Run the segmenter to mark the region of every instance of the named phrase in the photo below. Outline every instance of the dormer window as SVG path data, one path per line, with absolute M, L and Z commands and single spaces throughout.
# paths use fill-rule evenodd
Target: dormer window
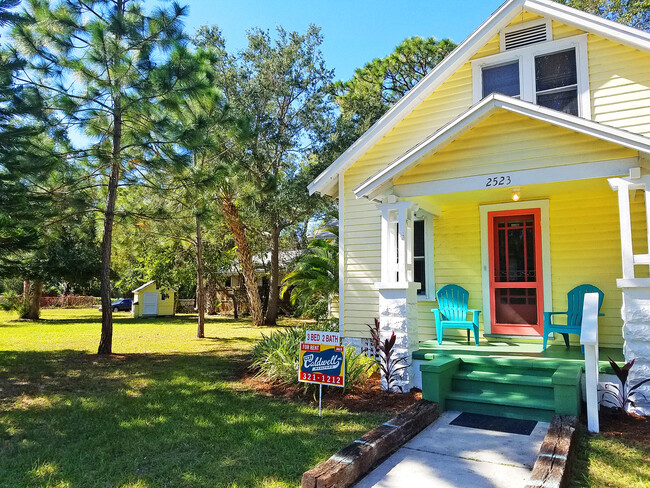
M 575 48 L 535 57 L 535 80 L 536 104 L 578 116 L 578 100 L 576 54 Z
M 483 97 L 487 96 L 492 93 L 498 93 L 514 97 L 519 98 L 520 94 L 519 60 L 518 60 L 499 65 L 482 67 L 482 87 Z
M 472 61 L 475 103 L 492 93 L 499 93 L 524 100 L 556 110 L 585 118 L 591 118 L 589 96 L 586 35 L 581 35 L 556 41 L 541 42 L 478 59 Z

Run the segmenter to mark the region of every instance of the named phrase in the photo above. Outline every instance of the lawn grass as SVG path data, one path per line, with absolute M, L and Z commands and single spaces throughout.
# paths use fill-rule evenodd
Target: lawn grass
M 639 442 L 635 442 L 624 437 L 615 437 L 601 434 L 595 435 L 590 435 L 583 431 L 578 438 L 577 460 L 571 485 L 572 488 L 595 487 L 622 488 L 646 488 L 650 486 L 650 446 Z
M 205 339 L 196 339 L 195 317 L 190 315 L 167 319 L 131 320 L 126 313 L 115 314 L 114 357 L 107 358 L 95 356 L 100 330 L 98 311 L 46 309 L 39 323 L 14 321 L 14 315 L 0 311 L 0 487 L 231 487 L 255 486 L 276 487 L 298 486 L 302 473 L 390 416 L 382 413 L 352 413 L 342 410 L 324 409 L 322 418 L 317 417 L 317 406 L 262 396 L 242 385 L 240 377 L 249 349 L 268 328 L 255 329 L 246 321 L 207 319 Z

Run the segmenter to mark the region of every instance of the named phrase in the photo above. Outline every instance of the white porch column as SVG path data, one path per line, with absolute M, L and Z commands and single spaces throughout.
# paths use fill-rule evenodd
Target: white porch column
M 394 332 L 396 337 L 393 358 L 407 358 L 400 365 L 408 364 L 409 367 L 400 371 L 398 380 L 390 386 L 400 387 L 403 392 L 407 392 L 414 386 L 414 373 L 412 365 L 412 354 L 418 347 L 417 294 L 420 284 L 413 282 L 413 219 L 418 206 L 409 201 L 399 202 L 394 196 L 390 196 L 377 208 L 382 212 L 381 230 L 381 281 L 375 285 L 379 292 L 379 316 L 381 337 L 382 341 L 391 337 Z M 382 386 L 386 389 L 386 378 L 382 376 Z
M 629 373 L 628 382 L 633 385 L 650 376 L 650 278 L 635 278 L 635 265 L 650 265 L 650 175 L 641 176 L 638 169 L 635 176 L 626 178 L 613 178 L 608 180 L 612 189 L 618 192 L 622 258 L 623 278 L 617 280 L 617 286 L 622 289 L 623 301 L 621 313 L 623 321 L 624 354 L 626 362 L 634 359 L 635 363 Z M 630 192 L 634 193 L 643 190 L 645 198 L 648 248 L 646 254 L 634 254 L 632 242 L 632 229 L 630 209 Z M 637 389 L 635 412 L 644 415 L 650 415 L 650 383 Z M 644 401 L 642 395 L 649 399 Z

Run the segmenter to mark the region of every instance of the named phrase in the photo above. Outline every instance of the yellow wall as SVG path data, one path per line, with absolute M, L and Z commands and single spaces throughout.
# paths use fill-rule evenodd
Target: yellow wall
M 499 111 L 469 130 L 438 152 L 427 158 L 396 180 L 394 184 L 404 184 L 453 178 L 506 172 L 516 170 L 534 169 L 624 158 L 636 157 L 638 152 L 585 135 L 517 114 L 505 111 Z
M 157 288 L 155 282 L 145 288 L 135 293 L 134 292 L 133 318 L 138 318 L 142 317 L 142 293 L 159 292 L 158 301 L 158 316 L 171 316 L 175 315 L 175 292 L 164 287 L 160 289 Z M 163 289 L 166 293 L 166 297 L 163 301 L 162 294 Z
M 380 218 L 374 204 L 365 199 L 355 199 L 353 189 L 413 146 L 462 113 L 473 104 L 471 63 L 467 62 L 460 68 L 346 171 L 343 177 L 343 192 L 339 197 L 344 207 L 343 232 L 345 249 L 344 310 L 345 334 L 352 337 L 367 337 L 367 325 L 378 314 L 378 297 L 373 285 L 380 277 Z M 641 134 L 650 134 L 650 55 L 589 33 L 588 46 L 591 103 L 594 120 Z M 430 178 L 443 178 L 468 172 L 490 172 L 506 166 L 505 159 L 512 164 L 539 166 L 580 162 L 581 154 L 585 154 L 588 160 L 628 157 L 629 151 L 556 129 L 545 127 L 544 134 L 550 138 L 545 143 L 543 157 L 538 157 L 535 150 L 532 160 L 527 160 L 527 139 L 535 130 L 535 121 L 515 121 L 509 114 L 496 114 L 495 122 L 516 124 L 520 131 L 511 143 L 493 147 L 491 153 L 483 152 L 477 147 L 462 148 L 459 143 L 445 151 L 445 165 L 430 167 L 412 181 Z M 444 277 L 445 268 L 453 269 L 452 263 L 459 263 L 468 258 L 463 253 L 479 256 L 479 249 L 468 247 L 446 251 L 440 247 L 438 235 L 436 245 L 436 277 Z M 553 21 L 553 39 L 582 34 L 581 30 Z M 499 40 L 497 35 L 473 57 L 477 58 L 499 53 Z M 432 327 L 428 310 L 432 304 L 421 302 L 419 308 L 424 333 Z M 478 129 L 499 139 L 500 126 L 487 123 Z M 515 18 L 511 24 L 532 20 L 538 16 L 526 12 Z M 445 233 L 444 214 L 434 222 L 434 229 L 440 228 Z M 607 212 L 617 212 L 614 192 L 606 188 L 613 205 Z M 460 206 L 456 210 L 472 222 L 468 209 Z M 467 287 L 471 291 L 480 284 L 480 278 L 466 276 L 475 282 Z M 467 229 L 478 228 L 478 210 L 473 224 L 467 223 Z M 472 303 L 480 308 L 481 300 L 472 293 Z M 465 137 L 468 142 L 478 136 L 471 130 Z M 457 167 L 454 157 L 459 157 L 465 165 L 462 169 Z M 620 261 L 612 272 L 620 275 Z M 619 230 L 611 229 L 617 239 Z
M 577 191 L 566 192 L 566 186 L 548 193 L 551 260 L 551 282 L 554 311 L 566 310 L 567 305 L 566 294 L 571 288 L 584 283 L 590 283 L 599 287 L 605 294 L 602 311 L 606 315 L 600 318 L 600 342 L 603 347 L 622 345 L 620 309 L 622 304 L 620 291 L 616 286 L 616 280 L 621 275 L 621 263 L 617 196 L 609 187 L 605 179 L 595 180 Z M 470 292 L 470 308 L 482 309 L 481 262 L 480 251 L 481 241 L 479 233 L 479 202 L 467 204 L 454 204 L 443 206 L 441 215 L 434 220 L 434 244 L 436 289 L 446 284 L 457 283 Z M 420 303 L 419 326 L 420 340 L 434 339 L 435 329 L 432 314 L 428 311 L 432 303 Z M 635 221 L 638 225 L 635 234 L 635 242 L 643 243 L 644 237 L 642 202 L 636 201 L 634 211 Z M 489 199 L 489 193 L 485 192 L 484 199 Z

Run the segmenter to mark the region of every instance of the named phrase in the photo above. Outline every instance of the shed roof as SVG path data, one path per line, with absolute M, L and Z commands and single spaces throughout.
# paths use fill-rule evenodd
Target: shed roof
M 134 293 L 141 291 L 146 288 L 152 284 L 155 284 L 155 280 L 152 280 L 144 284 L 132 291 Z M 167 287 L 169 291 L 174 292 L 178 292 L 176 291 L 178 290 Z

